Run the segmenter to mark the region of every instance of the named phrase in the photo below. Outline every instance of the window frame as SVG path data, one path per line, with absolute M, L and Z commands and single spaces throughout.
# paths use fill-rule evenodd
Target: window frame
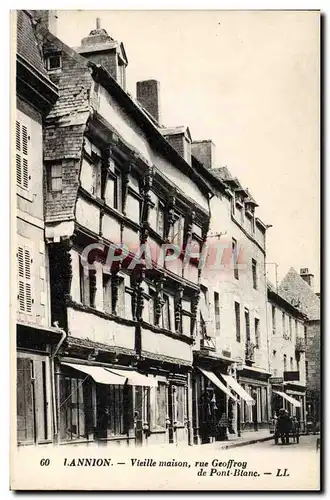
M 256 290 L 258 290 L 258 284 L 257 267 L 257 262 L 253 257 L 252 259 L 252 265 L 251 263 L 252 270 L 252 274 L 253 288 Z
M 55 163 L 51 164 L 49 169 L 48 186 L 48 190 L 53 193 L 62 192 L 63 190 L 63 168 L 62 163 Z M 56 166 L 60 168 L 60 175 L 53 175 L 53 170 Z M 53 183 L 54 180 L 59 180 L 60 178 L 60 188 L 54 188 Z
M 244 314 L 245 328 L 246 342 L 251 342 L 251 337 L 250 318 L 250 312 L 248 308 L 244 308 Z
M 258 349 L 260 348 L 260 319 L 256 317 L 254 319 L 255 340 L 255 344 L 257 350 Z
M 238 260 L 238 251 L 237 240 L 234 238 L 232 238 L 232 261 L 234 273 L 234 278 L 238 280 L 239 280 L 239 271 L 237 266 Z
M 54 71 L 61 70 L 62 68 L 62 54 L 60 53 L 56 53 L 52 54 L 49 54 L 46 58 L 46 67 L 48 71 Z M 52 68 L 50 63 L 52 59 L 57 59 L 57 57 L 59 61 L 59 65 L 56 66 Z
M 242 339 L 241 330 L 241 320 L 240 315 L 241 317 L 241 305 L 239 302 L 235 301 L 234 304 L 235 317 L 236 337 L 236 341 L 240 343 Z

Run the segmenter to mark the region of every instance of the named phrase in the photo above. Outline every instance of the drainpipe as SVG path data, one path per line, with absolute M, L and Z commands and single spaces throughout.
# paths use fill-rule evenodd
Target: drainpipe
M 53 423 L 54 423 L 53 427 L 54 431 L 54 441 L 58 441 L 58 419 L 59 417 L 56 404 L 56 397 L 55 393 L 56 389 L 55 376 L 55 364 L 54 359 L 63 343 L 68 335 L 63 328 L 59 328 L 62 334 L 62 336 L 50 358 L 51 366 L 51 375 L 52 395 L 53 417 Z

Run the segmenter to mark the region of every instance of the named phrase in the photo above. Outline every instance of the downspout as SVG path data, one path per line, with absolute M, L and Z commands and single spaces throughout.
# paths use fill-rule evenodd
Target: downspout
M 56 394 L 55 371 L 55 364 L 54 359 L 63 343 L 68 336 L 67 331 L 66 333 L 64 329 L 60 328 L 58 330 L 62 332 L 62 336 L 50 358 L 51 366 L 51 374 L 52 396 L 53 418 L 54 441 L 57 441 L 58 437 L 58 419 L 59 417 L 56 404 L 56 397 L 55 392 Z

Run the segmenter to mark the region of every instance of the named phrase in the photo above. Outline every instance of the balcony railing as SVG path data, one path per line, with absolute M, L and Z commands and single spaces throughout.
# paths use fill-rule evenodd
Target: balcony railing
M 245 347 L 245 361 L 250 363 L 254 363 L 255 361 L 255 348 L 256 346 L 251 341 L 247 341 Z
M 301 353 L 306 351 L 306 344 L 304 338 L 298 337 L 296 340 L 296 344 L 295 349 L 297 353 Z

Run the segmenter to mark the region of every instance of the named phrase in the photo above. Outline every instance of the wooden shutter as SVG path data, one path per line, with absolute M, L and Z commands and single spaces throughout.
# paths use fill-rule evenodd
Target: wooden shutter
M 32 297 L 31 274 L 31 254 L 30 249 L 19 247 L 18 248 L 17 256 L 18 260 L 18 298 L 19 310 L 23 312 L 30 313 L 32 312 Z
M 33 400 L 32 389 L 31 366 L 32 361 L 28 358 L 18 358 L 17 361 L 17 438 L 18 442 L 31 441 L 34 439 L 34 429 Z
M 28 126 L 22 123 L 18 120 L 16 120 L 15 138 L 16 150 L 16 180 L 18 185 L 23 188 L 29 190 L 29 158 L 28 160 L 29 152 L 29 139 L 30 141 Z

